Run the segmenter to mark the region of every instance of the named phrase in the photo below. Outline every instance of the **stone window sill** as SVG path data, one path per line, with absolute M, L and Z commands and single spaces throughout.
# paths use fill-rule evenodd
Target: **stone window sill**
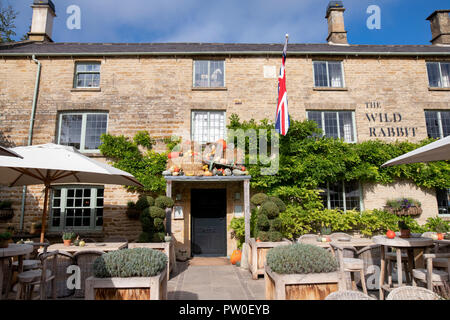
M 428 90 L 431 91 L 450 91 L 450 87 L 446 87 L 442 88 L 438 87 L 429 87 Z
M 225 87 L 192 87 L 192 91 L 227 91 L 227 88 Z
M 348 91 L 348 88 L 344 87 L 346 88 L 334 87 L 313 87 L 313 90 L 316 91 Z
M 101 92 L 101 88 L 73 88 L 72 87 L 71 92 Z

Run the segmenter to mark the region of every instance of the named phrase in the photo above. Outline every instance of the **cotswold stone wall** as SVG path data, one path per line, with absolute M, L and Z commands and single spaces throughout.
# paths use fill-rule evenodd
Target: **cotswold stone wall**
M 56 142 L 58 112 L 66 111 L 86 111 L 103 110 L 109 113 L 108 132 L 114 135 L 122 134 L 131 137 L 139 130 L 148 130 L 153 137 L 162 138 L 190 132 L 191 110 L 225 110 L 227 118 L 233 113 L 237 113 L 243 120 L 268 118 L 273 119 L 276 107 L 277 91 L 277 71 L 281 62 L 281 57 L 225 56 L 225 88 L 220 90 L 196 89 L 192 88 L 193 57 L 92 57 L 83 59 L 67 58 L 38 58 L 42 63 L 42 74 L 34 127 L 33 144 Z M 426 66 L 424 58 L 366 57 L 293 57 L 288 54 L 286 65 L 289 108 L 292 119 L 305 120 L 307 110 L 355 110 L 357 141 L 376 139 L 391 141 L 408 139 L 415 142 L 427 138 L 424 109 L 450 109 L 450 90 L 429 90 Z M 28 58 L 2 58 L 0 62 L 0 140 L 12 146 L 26 145 L 37 65 Z M 124 213 L 127 201 L 136 198 L 121 187 L 106 186 L 105 191 L 105 210 L 104 235 L 124 235 L 133 241 L 140 232 L 140 223 L 128 220 Z M 345 89 L 314 89 L 312 63 L 314 59 L 343 60 Z M 81 90 L 73 89 L 73 80 L 75 61 L 101 61 L 101 89 Z M 38 186 L 28 189 L 25 218 L 25 228 L 38 219 L 42 208 L 42 188 Z M 18 227 L 20 211 L 21 188 L 0 188 L 0 199 L 13 199 L 16 214 L 10 223 Z M 389 191 L 365 193 L 366 209 L 383 204 L 387 198 L 395 197 L 399 192 L 395 188 Z M 433 192 L 410 188 L 410 196 L 416 199 L 427 193 L 429 201 L 422 202 L 428 216 L 437 213 Z M 185 245 L 189 245 L 184 234 L 189 228 L 180 228 L 178 221 L 174 226 Z M 0 222 L 0 230 L 5 228 L 7 222 Z M 158 143 L 157 150 L 164 150 L 164 146 Z M 230 239 L 229 248 L 234 248 Z M 219 57 L 200 57 L 204 59 Z

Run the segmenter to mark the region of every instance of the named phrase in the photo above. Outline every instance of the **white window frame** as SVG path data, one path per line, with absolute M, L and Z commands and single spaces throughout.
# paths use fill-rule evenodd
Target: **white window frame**
M 326 136 L 325 119 L 325 115 L 324 117 L 325 112 L 332 112 L 336 113 L 336 117 L 338 132 L 338 139 L 343 139 L 341 136 L 339 122 L 339 112 L 351 112 L 352 114 L 352 126 L 354 141 L 345 141 L 343 142 L 350 143 L 355 143 L 358 141 L 357 140 L 356 119 L 354 110 L 310 110 L 306 111 L 306 116 L 309 121 L 309 112 L 320 112 L 321 114 L 321 119 L 323 128 L 319 128 L 323 131 L 322 136 Z
M 193 60 L 193 64 L 192 81 L 192 87 L 195 88 L 226 88 L 226 61 L 224 60 L 210 60 L 196 59 L 198 60 Z M 210 65 L 212 61 L 222 61 L 223 63 L 223 86 L 217 87 L 211 87 L 210 82 L 211 82 L 210 75 Z M 208 63 L 208 86 L 196 86 L 195 81 L 195 62 L 198 61 L 207 61 Z
M 438 204 L 438 217 L 450 217 L 450 213 L 444 214 L 440 214 L 439 211 L 439 203 L 436 204 Z M 450 193 L 450 187 L 449 189 L 448 187 L 447 194 Z M 436 194 L 436 201 L 438 202 L 437 195 L 437 191 Z
M 444 135 L 443 131 L 442 122 L 441 112 L 450 112 L 450 110 L 423 110 L 426 112 L 435 112 L 437 113 L 437 117 L 439 132 L 440 139 L 445 138 Z M 428 135 L 428 127 L 427 129 L 427 137 Z
M 75 61 L 74 79 L 73 84 L 73 88 L 76 89 L 88 89 L 93 88 L 97 89 L 101 87 L 100 85 L 101 83 L 101 62 L 99 61 Z M 97 86 L 85 87 L 79 86 L 77 85 L 78 81 L 78 75 L 79 73 L 88 74 L 99 74 L 99 85 Z M 78 72 L 76 67 L 80 64 L 95 64 L 100 66 L 100 70 L 98 72 L 96 71 L 92 71 Z
M 53 232 L 62 231 L 66 229 L 70 230 L 79 231 L 102 231 L 104 226 L 96 226 L 96 217 L 97 219 L 96 210 L 98 208 L 103 208 L 103 214 L 102 218 L 104 219 L 105 195 L 105 189 L 103 185 L 64 185 L 60 186 L 53 186 L 50 201 L 49 211 L 50 209 L 49 231 Z M 90 207 L 91 212 L 90 219 L 90 227 L 76 227 L 70 226 L 66 228 L 66 217 L 67 195 L 67 191 L 72 188 L 83 189 L 91 189 L 90 202 Z M 54 190 L 58 190 L 56 189 L 61 190 L 61 194 L 60 215 L 60 226 L 53 226 L 53 210 Z M 97 189 L 104 189 L 103 198 L 103 206 L 97 208 Z
M 59 115 L 58 121 L 59 121 L 58 127 L 58 131 L 57 144 L 60 144 L 61 134 L 62 120 L 62 116 L 65 115 L 82 115 L 81 137 L 80 138 L 80 147 L 79 151 L 83 153 L 100 153 L 100 149 L 85 149 L 86 127 L 87 120 L 87 116 L 91 114 L 101 114 L 106 115 L 106 133 L 108 132 L 109 120 L 109 113 L 107 112 L 61 112 Z
M 427 73 L 428 79 L 429 81 L 428 68 L 428 64 L 433 64 L 431 63 L 438 64 L 439 68 L 439 81 L 440 85 L 438 86 L 431 86 L 430 80 L 429 83 L 429 87 L 432 88 L 450 88 L 450 78 L 449 81 L 449 86 L 443 86 L 442 68 L 441 64 L 443 63 L 446 64 L 450 64 L 450 61 L 427 61 L 426 63 L 427 69 Z
M 313 60 L 312 66 L 313 78 L 313 82 L 314 88 L 346 88 L 345 74 L 343 61 L 327 60 Z M 329 64 L 330 62 L 334 63 L 338 62 L 342 65 L 341 66 L 342 86 L 338 87 L 330 86 L 329 73 Z M 326 63 L 327 77 L 327 86 L 316 86 L 315 77 L 315 71 L 314 64 L 317 62 Z
M 223 139 L 226 139 L 227 135 L 226 119 L 227 119 L 226 115 L 226 111 L 222 110 L 191 110 L 191 140 L 196 142 L 199 143 L 201 142 L 195 140 L 194 128 L 194 114 L 197 112 L 204 112 L 208 113 L 208 130 L 210 127 L 210 116 L 211 112 L 219 112 L 223 113 L 224 119 L 224 128 Z M 206 141 L 205 143 L 216 142 L 214 141 Z
M 364 210 L 364 204 L 363 197 L 362 186 L 360 182 L 358 182 L 358 189 L 360 194 L 360 198 L 359 200 L 360 204 L 360 208 L 359 212 L 365 211 Z M 327 191 L 326 189 L 327 201 L 327 209 L 332 210 L 337 208 L 331 208 L 331 201 L 329 187 L 329 182 L 326 183 Z M 345 185 L 345 181 L 342 181 L 342 194 L 343 198 L 344 210 L 342 211 L 346 212 L 347 210 L 346 196 Z

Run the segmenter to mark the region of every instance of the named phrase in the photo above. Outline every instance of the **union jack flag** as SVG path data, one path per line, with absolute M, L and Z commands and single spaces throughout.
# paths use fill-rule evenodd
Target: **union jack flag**
M 290 119 L 288 111 L 288 103 L 286 85 L 286 80 L 285 65 L 287 48 L 288 40 L 288 35 L 286 35 L 286 39 L 284 47 L 282 61 L 282 65 L 280 69 L 280 73 L 278 81 L 278 101 L 276 115 L 275 128 L 278 133 L 284 136 L 287 134 L 289 127 L 290 123 Z

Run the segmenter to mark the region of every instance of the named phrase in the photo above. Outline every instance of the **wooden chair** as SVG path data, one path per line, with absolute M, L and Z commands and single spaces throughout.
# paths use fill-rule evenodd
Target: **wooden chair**
M 74 265 L 75 261 L 72 254 L 68 253 L 69 252 L 59 250 L 56 257 L 57 262 L 56 263 L 56 275 L 55 273 L 56 278 L 55 282 L 56 288 L 56 293 L 58 298 L 62 297 L 66 297 L 72 295 L 75 291 L 73 289 L 69 289 L 67 285 L 67 277 L 68 279 L 67 269 L 70 265 Z
M 391 286 L 393 281 L 392 278 L 393 273 L 394 275 L 393 269 L 397 262 L 397 256 L 396 252 L 392 251 L 389 251 L 387 247 L 385 249 L 385 258 L 387 263 L 388 277 L 388 282 L 389 286 Z M 410 269 L 408 265 L 409 261 L 407 253 L 403 249 L 401 253 L 401 257 L 402 265 L 405 267 L 401 268 L 404 270 L 406 278 L 406 282 L 410 283 L 411 281 L 411 276 L 409 272 L 407 271 Z
M 391 291 L 385 300 L 440 300 L 440 297 L 432 291 L 424 288 L 419 287 L 407 286 L 396 288 Z
M 420 282 L 426 283 L 428 290 L 433 290 L 433 286 L 443 286 L 450 281 L 450 253 L 435 253 L 433 254 L 425 254 L 423 255 L 426 262 L 426 268 L 417 268 L 412 270 L 413 276 L 413 286 L 417 286 L 416 279 Z M 447 270 L 441 270 L 433 269 L 433 263 L 436 258 L 443 258 L 447 260 Z
M 376 300 L 376 299 L 358 291 L 343 290 L 341 291 L 333 292 L 326 297 L 325 300 Z
M 74 296 L 79 298 L 84 297 L 85 284 L 85 280 L 89 277 L 93 275 L 93 264 L 95 260 L 99 257 L 105 253 L 103 251 L 95 250 L 88 250 L 84 251 L 81 251 L 74 254 L 73 256 L 77 265 L 80 267 L 81 279 L 81 289 L 75 289 L 75 294 Z
M 353 290 L 357 291 L 355 278 L 354 277 L 354 273 L 358 272 L 360 276 L 361 282 L 362 287 L 365 294 L 367 295 L 367 289 L 364 272 L 364 260 L 351 257 L 344 257 L 344 252 L 348 252 L 353 256 L 359 252 L 352 246 L 342 246 L 337 244 L 333 242 L 330 242 L 331 251 L 336 258 L 336 250 L 338 254 L 337 257 L 339 263 L 339 267 L 342 275 L 346 272 L 350 272 L 352 287 Z
M 27 271 L 23 272 L 18 275 L 18 280 L 19 284 L 18 286 L 16 299 L 32 299 L 32 294 L 36 285 L 39 285 L 40 292 L 39 297 L 42 301 L 47 298 L 47 283 L 51 281 L 52 287 L 52 298 L 56 300 L 56 287 L 55 283 L 56 275 L 56 256 L 59 252 L 57 251 L 47 253 L 43 254 L 39 257 L 41 264 L 41 268 Z M 49 263 L 51 260 L 51 270 L 49 270 Z

